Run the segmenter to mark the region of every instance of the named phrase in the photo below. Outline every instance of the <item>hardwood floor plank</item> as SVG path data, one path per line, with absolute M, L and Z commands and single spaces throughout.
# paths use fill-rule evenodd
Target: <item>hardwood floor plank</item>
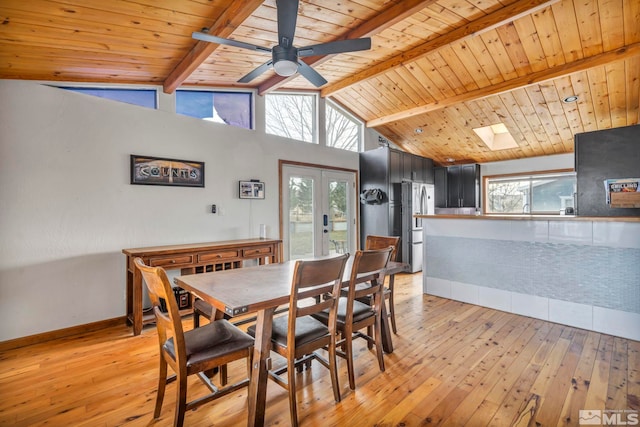
M 585 404 L 588 386 L 598 350 L 599 334 L 591 331 L 586 331 L 586 338 L 573 376 L 571 379 L 571 386 L 565 398 L 558 426 L 564 426 L 571 425 L 576 423 L 575 416 L 582 409 L 586 409 Z
M 603 409 L 607 407 L 607 394 L 609 381 L 610 365 L 613 342 L 613 337 L 605 335 L 601 335 L 598 349 L 592 372 L 589 381 L 587 396 L 585 400 L 585 409 Z
M 609 376 L 609 381 L 607 393 L 607 407 L 614 409 L 626 407 L 627 403 L 628 356 L 627 341 L 619 338 L 614 338 L 612 352 L 611 366 Z
M 396 280 L 396 315 L 399 333 L 393 335 L 395 352 L 385 356 L 385 372 L 379 371 L 374 353 L 363 340 L 355 340 L 356 391 L 349 390 L 344 359 L 338 361 L 342 401 L 335 404 L 327 370 L 314 362 L 311 369 L 298 374 L 298 414 L 302 426 L 377 426 L 381 427 L 437 425 L 446 426 L 578 426 L 578 411 L 584 409 L 639 410 L 640 380 L 640 342 L 623 339 L 423 294 L 421 273 L 397 275 Z M 160 419 L 152 419 L 157 384 L 157 337 L 153 326 L 146 327 L 141 335 L 133 337 L 128 326 L 118 325 L 101 330 L 0 352 L 0 426 L 43 426 L 48 425 L 91 426 L 162 427 L 172 425 L 175 408 L 175 385 L 168 386 Z M 246 426 L 247 394 L 246 388 L 186 414 L 185 426 Z M 267 390 L 266 426 L 290 426 L 287 392 L 270 381 Z M 246 372 L 243 362 L 229 366 L 231 378 L 239 378 Z M 190 396 L 204 391 L 206 387 L 195 378 L 190 378 Z M 192 328 L 192 319 L 184 318 L 185 329 Z M 281 363 L 274 354 L 273 364 Z
M 627 405 L 629 409 L 633 410 L 640 411 L 640 342 L 634 341 L 627 341 L 628 345 L 628 386 Z
M 564 402 L 571 388 L 574 376 L 584 344 L 587 332 L 582 330 L 572 330 L 572 339 L 561 359 L 559 366 L 550 368 L 553 372 L 552 378 L 548 383 L 548 391 L 540 392 L 536 394 L 545 396 L 539 407 L 539 411 L 534 420 L 542 425 L 558 425 L 562 412 Z

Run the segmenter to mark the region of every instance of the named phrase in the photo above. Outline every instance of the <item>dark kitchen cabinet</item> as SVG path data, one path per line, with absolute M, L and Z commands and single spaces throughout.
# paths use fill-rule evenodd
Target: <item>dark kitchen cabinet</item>
M 576 204 L 576 215 L 604 217 L 615 216 L 627 216 L 636 217 L 640 216 L 640 208 L 624 207 L 613 207 L 607 203 L 607 197 L 603 183 L 604 180 L 614 178 L 637 178 L 640 173 L 640 124 L 617 128 L 576 134 L 574 138 L 575 164 L 577 185 Z
M 382 190 L 385 196 L 381 204 L 360 203 L 360 223 L 361 245 L 363 245 L 366 236 L 370 234 L 400 236 L 402 231 L 401 192 L 401 183 L 406 181 L 430 183 L 434 183 L 434 175 L 433 160 L 387 147 L 383 147 L 360 153 L 360 191 L 378 188 Z
M 387 149 L 387 153 L 382 152 L 382 161 L 380 164 L 381 169 L 380 172 L 386 178 L 380 187 L 385 191 L 388 189 L 390 203 L 394 203 L 397 201 L 398 205 L 400 205 L 400 186 L 393 186 L 392 183 L 400 183 L 403 179 L 404 161 L 402 152 Z M 370 183 L 368 178 L 371 171 L 367 167 L 364 171 L 362 167 L 363 152 L 362 154 L 361 152 L 360 161 L 361 185 L 368 184 Z M 388 162 L 385 162 L 385 157 L 388 158 Z M 365 161 L 368 156 L 369 155 L 365 155 Z
M 457 208 L 461 207 L 474 208 L 480 207 L 480 166 L 477 164 L 468 164 L 464 165 L 458 165 L 440 168 L 436 168 L 434 173 L 435 181 L 435 206 L 441 208 Z
M 436 208 L 447 208 L 447 200 L 448 196 L 447 191 L 447 167 L 438 167 L 434 169 L 434 197 L 435 199 L 434 204 Z

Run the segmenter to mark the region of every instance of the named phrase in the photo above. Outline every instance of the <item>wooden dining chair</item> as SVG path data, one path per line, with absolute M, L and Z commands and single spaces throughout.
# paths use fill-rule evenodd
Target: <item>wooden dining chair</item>
M 389 247 L 393 247 L 393 251 L 391 253 L 390 261 L 397 261 L 398 250 L 400 243 L 400 236 L 390 236 L 368 235 L 367 234 L 365 242 L 365 249 L 369 250 L 378 249 L 383 249 Z M 383 294 L 386 301 L 388 301 L 387 307 L 388 315 L 391 321 L 392 331 L 397 335 L 397 331 L 395 315 L 394 290 L 395 275 L 389 275 L 388 285 L 384 287 Z
M 193 303 L 193 315 L 194 327 L 196 328 L 200 327 L 200 318 L 203 317 L 210 321 L 215 317 L 215 308 L 211 305 L 205 301 L 200 298 L 195 297 Z
M 186 412 L 248 385 L 249 379 L 244 379 L 227 386 L 226 369 L 220 369 L 220 387 L 216 386 L 206 374 L 235 360 L 247 359 L 247 378 L 250 374 L 254 343 L 254 339 L 226 320 L 215 320 L 201 327 L 184 332 L 178 306 L 171 285 L 164 269 L 160 267 L 150 267 L 144 264 L 141 258 L 137 258 L 133 261 L 141 273 L 149 291 L 155 317 L 159 342 L 160 364 L 158 384 L 154 414 L 154 419 L 160 416 L 166 385 L 177 380 L 177 393 L 174 426 L 182 426 Z M 209 394 L 187 402 L 187 380 L 190 375 L 198 375 L 211 391 Z M 171 366 L 176 375 L 168 376 L 167 365 Z M 165 303 L 167 312 L 162 311 L 161 298 Z
M 273 319 L 271 342 L 271 349 L 287 359 L 286 367 L 269 371 L 269 377 L 288 391 L 291 423 L 293 427 L 298 426 L 296 392 L 296 367 L 311 360 L 316 360 L 329 369 L 335 402 L 341 401 L 338 378 L 336 356 L 336 311 L 345 267 L 349 254 L 344 254 L 340 256 L 318 260 L 297 261 L 295 265 L 287 314 Z M 328 319 L 326 324 L 311 316 L 324 310 L 328 311 Z M 327 358 L 316 351 L 323 348 L 327 350 Z M 248 328 L 249 333 L 255 335 L 255 325 Z M 287 371 L 286 381 L 281 375 Z
M 381 321 L 382 323 L 382 314 L 384 271 L 391 255 L 392 247 L 386 249 L 357 251 L 354 257 L 347 295 L 340 297 L 337 310 L 336 323 L 337 329 L 341 334 L 341 338 L 336 347 L 342 347 L 343 351 L 337 351 L 337 354 L 346 359 L 347 363 L 350 389 L 355 390 L 355 374 L 353 358 L 353 347 L 352 342 L 354 338 L 364 338 L 375 347 L 380 371 L 385 371 L 383 355 Z M 325 323 L 332 323 L 330 312 L 324 311 L 313 316 Z M 361 302 L 362 299 L 373 300 L 371 304 Z M 369 286 L 357 286 L 368 281 Z M 362 332 L 365 328 L 369 333 Z

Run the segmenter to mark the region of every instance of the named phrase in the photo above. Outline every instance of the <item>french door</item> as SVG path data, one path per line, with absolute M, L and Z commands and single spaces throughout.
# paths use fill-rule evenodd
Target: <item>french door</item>
M 281 188 L 284 260 L 291 260 L 348 253 L 353 253 L 356 248 L 356 223 L 355 172 L 283 164 Z

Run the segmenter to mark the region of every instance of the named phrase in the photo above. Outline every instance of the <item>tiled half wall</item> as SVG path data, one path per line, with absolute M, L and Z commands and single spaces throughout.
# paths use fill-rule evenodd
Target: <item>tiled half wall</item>
M 640 223 L 632 222 L 545 220 L 434 219 L 424 220 L 424 292 L 430 294 L 632 339 L 640 341 Z

